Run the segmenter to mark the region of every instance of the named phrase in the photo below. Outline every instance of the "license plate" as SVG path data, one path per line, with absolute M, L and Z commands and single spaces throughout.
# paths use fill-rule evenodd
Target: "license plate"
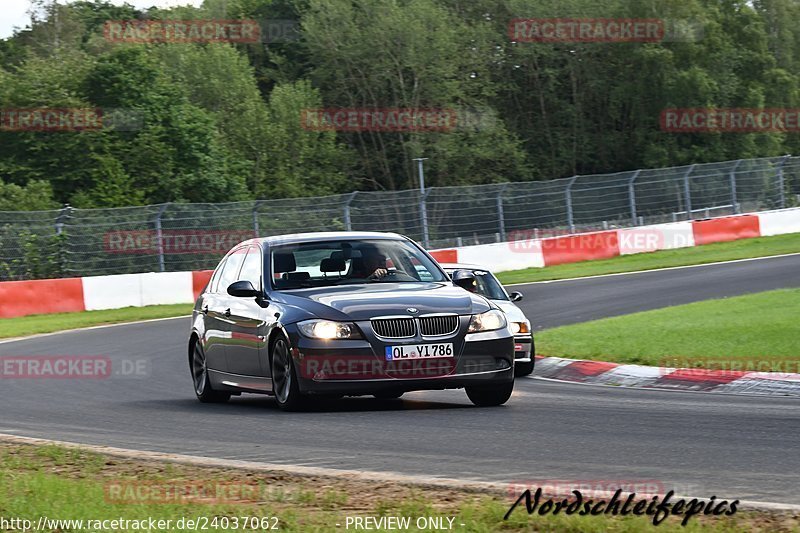
M 385 350 L 386 361 L 413 359 L 449 358 L 454 356 L 453 343 L 440 343 L 438 344 L 420 344 L 393 346 L 387 346 Z

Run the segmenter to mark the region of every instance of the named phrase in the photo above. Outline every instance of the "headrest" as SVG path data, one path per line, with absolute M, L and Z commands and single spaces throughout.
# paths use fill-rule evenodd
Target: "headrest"
M 326 258 L 321 260 L 320 270 L 323 272 L 341 272 L 346 270 L 346 265 L 343 259 Z
M 293 252 L 278 252 L 273 254 L 273 271 L 277 273 L 288 272 L 296 271 L 296 261 Z

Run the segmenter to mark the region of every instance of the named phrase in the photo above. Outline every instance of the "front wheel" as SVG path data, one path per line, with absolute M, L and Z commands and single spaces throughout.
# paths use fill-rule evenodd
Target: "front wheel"
M 469 399 L 477 406 L 483 407 L 498 406 L 503 404 L 508 401 L 513 391 L 514 382 L 513 381 L 489 388 L 482 386 L 470 386 L 466 387 L 466 393 Z
M 200 342 L 196 341 L 194 344 L 191 365 L 192 374 L 194 385 L 195 393 L 199 401 L 205 403 L 223 403 L 229 401 L 231 394 L 213 390 L 209 379 L 206 358 Z
M 279 408 L 286 411 L 296 411 L 302 409 L 305 405 L 306 397 L 300 393 L 297 376 L 294 367 L 287 340 L 281 336 L 276 339 L 273 345 L 271 368 L 273 392 L 277 401 Z

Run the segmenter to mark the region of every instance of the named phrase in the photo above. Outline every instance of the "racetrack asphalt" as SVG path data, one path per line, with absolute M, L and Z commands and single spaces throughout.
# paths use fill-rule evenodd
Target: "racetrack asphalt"
M 51 355 L 105 355 L 116 363 L 145 360 L 145 376 L 87 380 L 4 379 L 0 385 L 0 433 L 155 451 L 264 462 L 543 485 L 549 480 L 583 480 L 587 482 L 655 482 L 682 495 L 800 504 L 800 403 L 797 399 L 599 387 L 520 378 L 513 397 L 504 408 L 473 408 L 462 391 L 413 392 L 396 401 L 353 397 L 331 402 L 307 413 L 282 413 L 268 397 L 244 396 L 224 405 L 200 404 L 194 399 L 185 348 L 189 319 L 175 319 L 69 332 L 0 344 L 0 356 Z M 526 295 L 521 304 L 538 329 L 705 299 L 800 285 L 800 256 L 513 287 Z

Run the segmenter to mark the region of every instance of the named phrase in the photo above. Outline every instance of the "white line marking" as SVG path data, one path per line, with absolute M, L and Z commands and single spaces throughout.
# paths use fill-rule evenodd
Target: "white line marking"
M 792 253 L 750 258 L 699 264 L 668 267 L 654 269 L 633 271 L 569 278 L 531 282 L 525 282 L 509 284 L 502 284 L 505 286 L 515 286 L 537 284 L 544 284 L 575 281 L 607 277 L 656 272 L 692 268 L 723 265 L 744 262 L 795 256 L 799 256 L 800 252 Z
M 379 482 L 384 483 L 389 482 L 401 485 L 444 488 L 455 490 L 489 493 L 499 496 L 508 496 L 509 482 L 465 480 L 458 479 L 386 472 L 336 469 L 330 468 L 287 465 L 271 463 L 211 458 L 169 453 L 143 451 L 28 437 L 0 433 L 0 441 L 15 444 L 46 445 L 54 445 L 135 460 L 147 460 L 206 467 L 212 467 L 261 472 L 280 472 L 305 477 L 325 477 L 349 481 L 353 480 Z M 742 500 L 739 509 L 747 509 L 781 511 L 800 511 L 800 505 L 772 502 L 748 501 Z M 598 497 L 610 498 L 614 494 L 612 490 L 598 493 Z M 691 497 L 677 494 L 674 499 L 691 499 Z
M 132 325 L 153 322 L 186 318 L 190 318 L 192 315 L 181 315 L 181 316 L 150 319 L 127 322 L 122 322 L 111 324 L 107 324 L 77 328 L 46 333 L 36 334 L 28 336 L 5 339 L 0 340 L 0 344 L 4 344 L 13 342 L 29 340 L 67 333 L 78 332 L 128 325 Z

